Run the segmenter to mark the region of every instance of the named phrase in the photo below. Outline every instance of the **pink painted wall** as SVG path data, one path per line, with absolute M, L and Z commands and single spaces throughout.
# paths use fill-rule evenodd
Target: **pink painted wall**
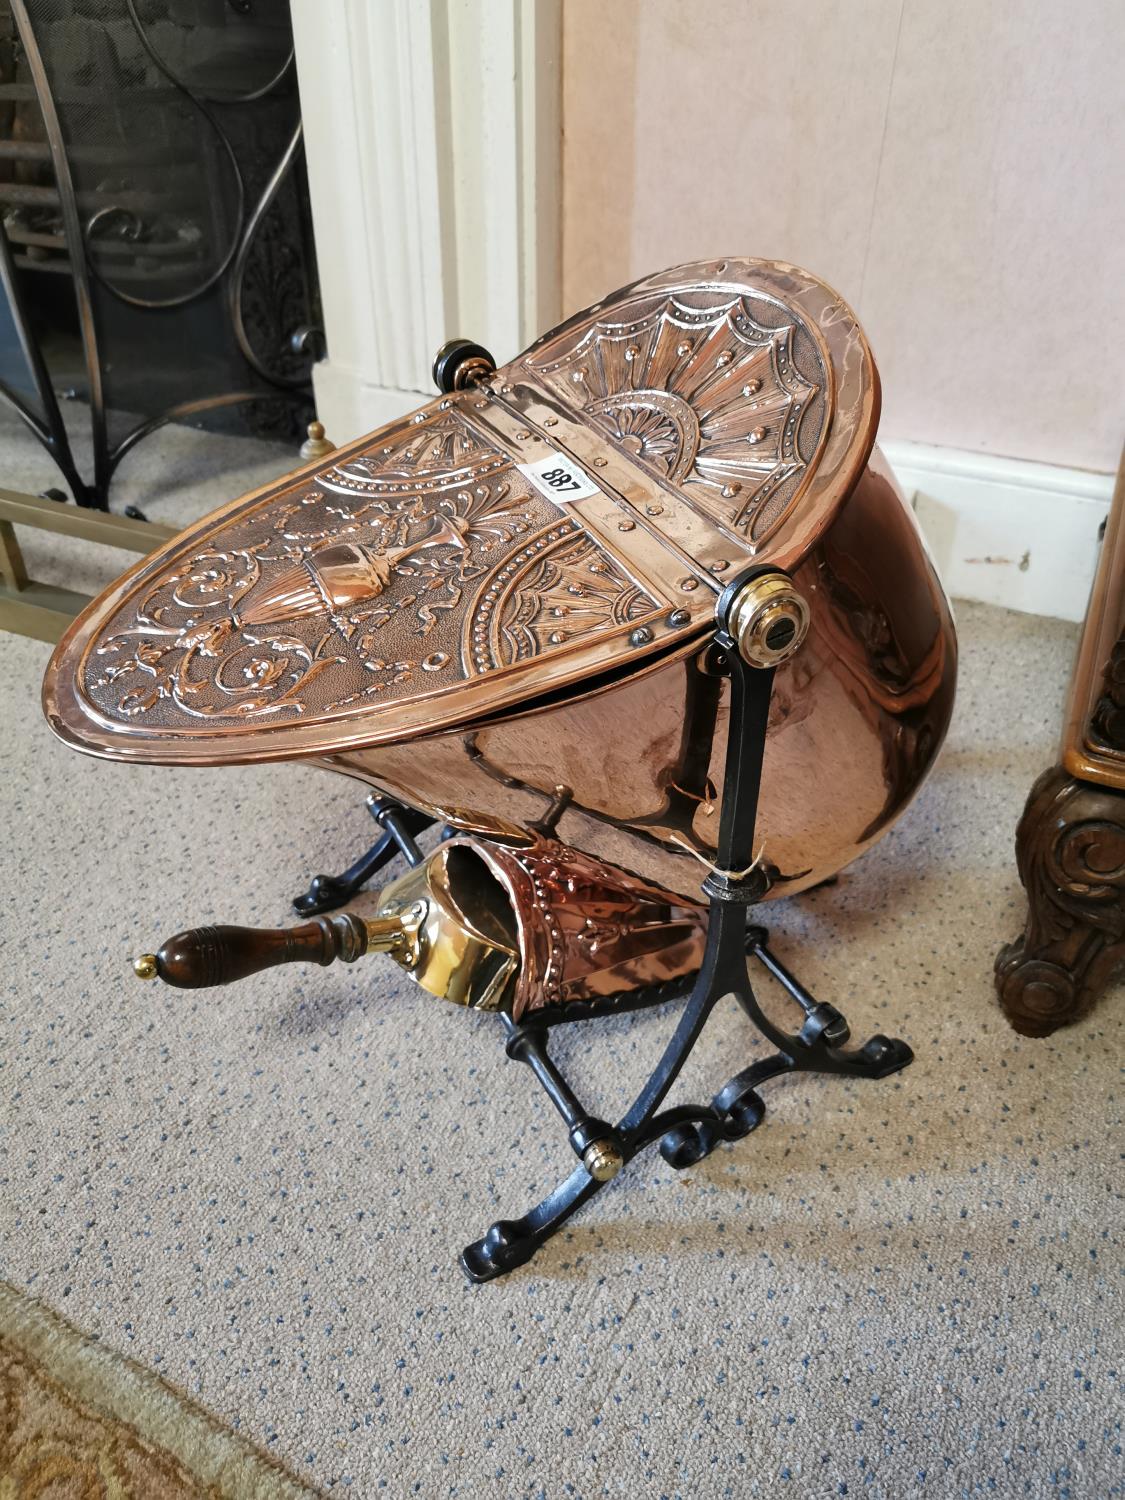
M 564 0 L 564 306 L 571 312 L 638 275 L 689 259 L 744 253 L 792 260 L 826 279 L 854 305 L 871 339 L 885 384 L 882 435 L 1105 471 L 1116 468 L 1125 431 L 1125 4 L 1110 0 L 814 0 L 792 5 L 741 0 Z

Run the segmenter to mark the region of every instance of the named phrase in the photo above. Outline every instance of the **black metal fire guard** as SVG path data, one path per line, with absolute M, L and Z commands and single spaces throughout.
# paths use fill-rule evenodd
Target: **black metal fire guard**
M 302 434 L 311 415 L 311 362 L 323 352 L 289 6 L 240 0 L 0 0 L 0 270 L 9 318 L 0 302 L 0 394 L 53 458 L 75 502 L 106 510 L 113 472 L 139 442 L 166 422 L 188 422 L 289 439 Z M 65 397 L 88 407 L 89 444 L 75 421 L 64 421 Z

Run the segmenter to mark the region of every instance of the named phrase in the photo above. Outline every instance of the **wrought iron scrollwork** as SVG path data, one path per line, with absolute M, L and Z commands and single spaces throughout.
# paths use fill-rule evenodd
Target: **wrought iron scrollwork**
M 518 1219 L 500 1219 L 461 1253 L 461 1265 L 472 1282 L 489 1281 L 524 1264 L 620 1168 L 656 1142 L 665 1161 L 677 1171 L 697 1164 L 723 1142 L 744 1138 L 760 1124 L 766 1108 L 757 1087 L 775 1076 L 802 1070 L 880 1079 L 910 1064 L 913 1054 L 905 1042 L 876 1035 L 859 1048 L 846 1049 L 850 1029 L 838 1009 L 815 999 L 771 952 L 764 928 L 746 926 L 747 908 L 764 893 L 761 871 L 736 877 L 723 872 L 745 869 L 753 846 L 759 782 L 774 670 L 751 668 L 739 658 L 732 637 L 718 636 L 732 680 L 731 724 L 718 867 L 703 885 L 712 903 L 703 965 L 686 995 L 680 990 L 683 1008 L 661 1058 L 629 1110 L 615 1126 L 589 1116 L 547 1053 L 548 1024 L 577 1021 L 613 1008 L 632 1008 L 668 997 L 666 986 L 659 995 L 638 993 L 587 1005 L 571 1004 L 554 1015 L 539 1011 L 529 1025 L 506 1018 L 508 1055 L 528 1064 L 562 1117 L 580 1164 L 550 1195 Z M 730 994 L 774 1052 L 734 1075 L 708 1103 L 661 1107 L 720 999 Z M 763 1013 L 749 978 L 748 955 L 776 979 L 803 1014 L 803 1025 L 790 1035 Z M 608 1159 L 612 1171 L 597 1170 Z
M 235 230 L 228 246 L 211 272 L 200 282 L 185 292 L 166 298 L 145 298 L 129 293 L 108 279 L 89 250 L 95 228 L 101 223 L 122 215 L 133 223 L 134 238 L 143 234 L 143 226 L 137 215 L 119 205 L 111 205 L 97 211 L 86 223 L 84 236 L 87 260 L 93 274 L 111 295 L 130 306 L 147 310 L 167 309 L 186 305 L 197 300 L 220 281 L 234 261 L 239 249 L 240 230 L 245 218 L 246 191 L 243 175 L 231 141 L 205 100 L 190 88 L 170 67 L 154 46 L 136 10 L 135 0 L 125 0 L 126 9 L 141 46 L 158 71 L 195 109 L 215 135 L 226 157 L 235 186 L 236 196 Z
M 122 191 L 120 201 L 100 202 L 84 214 L 80 206 L 51 79 L 26 0 L 13 0 L 13 13 L 43 119 L 77 303 L 89 401 L 94 473 L 88 483 L 79 472 L 47 367 L 33 333 L 6 233 L 0 232 L 0 274 L 40 409 L 10 386 L 0 383 L 0 398 L 13 408 L 57 463 L 76 502 L 105 509 L 111 479 L 120 462 L 141 440 L 169 422 L 190 420 L 227 407 L 266 402 L 311 403 L 311 364 L 323 345 L 323 332 L 309 319 L 304 272 L 285 234 L 270 234 L 271 213 L 301 154 L 302 133 L 299 117 L 254 201 L 250 201 L 246 172 L 216 107 L 247 106 L 271 97 L 293 73 L 294 55 L 291 45 L 283 61 L 261 85 L 237 92 L 201 87 L 185 78 L 156 44 L 134 0 L 123 0 L 124 10 L 141 49 L 162 80 L 182 98 L 212 136 L 227 173 L 233 200 L 227 235 L 212 264 L 188 285 L 163 295 L 146 295 L 119 283 L 104 263 L 103 247 L 114 244 L 162 248 L 144 212 Z M 253 379 L 217 394 L 180 401 L 134 424 L 116 443 L 109 440 L 102 343 L 104 338 L 94 298 L 95 287 L 113 300 L 140 313 L 159 315 L 198 303 L 210 293 L 221 289 L 235 343 Z M 240 15 L 251 8 L 234 6 Z
M 245 289 L 250 253 L 256 237 L 302 145 L 302 126 L 299 122 L 245 227 L 232 265 L 230 303 L 234 332 L 244 358 L 263 379 L 283 389 L 307 390 L 309 382 L 307 369 L 296 376 L 268 367 L 253 348 L 247 333 L 244 312 Z M 288 342 L 290 351 L 295 354 L 303 354 L 310 348 L 308 328 L 302 328 L 298 323 Z M 285 289 L 275 284 L 273 288 L 280 304 Z

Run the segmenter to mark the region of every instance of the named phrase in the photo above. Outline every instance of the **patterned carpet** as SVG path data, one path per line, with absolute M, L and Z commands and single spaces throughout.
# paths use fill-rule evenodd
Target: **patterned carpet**
M 767 1118 L 753 1137 L 678 1175 L 648 1152 L 528 1267 L 483 1289 L 465 1285 L 455 1255 L 494 1218 L 520 1212 L 571 1169 L 558 1121 L 524 1069 L 505 1060 L 496 1023 L 427 1001 L 383 959 L 327 970 L 291 969 L 197 996 L 137 984 L 128 959 L 184 925 L 217 920 L 277 923 L 309 875 L 351 859 L 369 833 L 359 787 L 304 766 L 183 772 L 95 763 L 54 744 L 37 711 L 46 646 L 0 637 L 0 705 L 6 904 L 0 984 L 0 1274 L 112 1353 L 127 1356 L 318 1490 L 367 1496 L 644 1497 L 1042 1495 L 1096 1500 L 1123 1493 L 1118 1372 L 1121 1343 L 1120 990 L 1080 1025 L 1040 1043 L 1015 1037 L 994 1006 L 991 961 L 1023 920 L 1011 848 L 1015 821 L 1032 778 L 1052 759 L 1074 628 L 966 605 L 959 610 L 964 669 L 955 723 L 937 774 L 902 823 L 838 883 L 768 913 L 779 955 L 848 1015 L 857 1040 L 879 1029 L 911 1041 L 915 1065 L 884 1083 L 798 1076 L 766 1086 Z M 117 499 L 181 521 L 285 465 L 289 454 L 177 431 L 129 457 Z M 593 1108 L 619 1114 L 662 1046 L 673 1018 L 668 1009 L 572 1029 L 555 1050 Z M 702 1097 L 761 1051 L 740 1016 L 720 1008 L 674 1098 Z M 89 589 L 121 563 L 43 541 L 31 569 Z M 9 485 L 41 490 L 50 473 L 26 442 L 2 432 Z
M 200 1496 L 247 1500 L 299 1500 L 316 1492 L 293 1481 L 277 1463 L 265 1458 L 155 1376 L 88 1339 L 31 1300 L 0 1283 L 0 1494 L 7 1500 L 44 1496 L 54 1500 L 88 1500 L 105 1495 L 108 1500 L 193 1500 Z

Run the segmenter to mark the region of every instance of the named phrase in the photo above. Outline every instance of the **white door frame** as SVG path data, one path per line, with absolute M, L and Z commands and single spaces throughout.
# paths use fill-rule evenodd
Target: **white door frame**
M 291 0 L 327 353 L 313 372 L 318 413 L 335 443 L 349 440 L 416 406 L 433 391 L 430 368 L 435 351 L 448 337 L 467 336 L 484 344 L 503 363 L 558 320 L 560 300 L 561 0 Z

